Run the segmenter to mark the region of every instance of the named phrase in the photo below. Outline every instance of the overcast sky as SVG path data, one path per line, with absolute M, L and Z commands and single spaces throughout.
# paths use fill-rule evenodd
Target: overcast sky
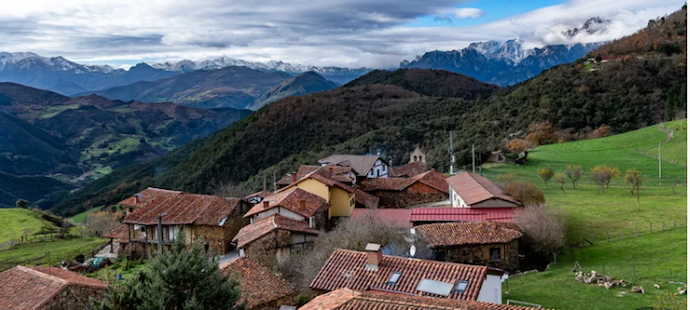
M 282 60 L 293 63 L 334 66 L 391 68 L 426 51 L 462 49 L 472 42 L 520 38 L 530 46 L 565 43 L 605 41 L 633 33 L 647 24 L 648 20 L 679 10 L 685 1 L 671 0 L 529 0 L 488 0 L 466 1 L 434 0 L 233 0 L 126 0 L 108 1 L 86 0 L 4 0 L 0 13 L 0 52 L 34 52 L 44 56 L 60 56 L 82 63 L 128 66 L 142 61 L 155 62 L 189 59 L 195 60 L 224 55 L 252 61 Z M 595 16 L 611 20 L 607 33 L 568 39 L 561 32 L 569 28 L 581 26 L 584 21 Z

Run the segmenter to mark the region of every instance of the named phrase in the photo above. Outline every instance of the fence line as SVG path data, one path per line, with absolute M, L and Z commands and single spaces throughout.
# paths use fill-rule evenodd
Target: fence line
M 672 230 L 679 228 L 687 227 L 687 217 L 658 221 L 657 222 L 649 221 L 639 222 L 625 228 L 609 229 L 604 229 L 604 232 L 601 232 L 594 234 L 585 235 L 582 241 L 594 243 L 601 242 L 608 242 L 631 238 L 635 238 L 653 233 Z M 584 223 L 590 228 L 593 228 L 592 222 L 588 221 Z

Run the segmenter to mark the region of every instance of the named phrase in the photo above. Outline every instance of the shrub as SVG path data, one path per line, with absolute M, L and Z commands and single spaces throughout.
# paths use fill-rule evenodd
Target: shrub
M 568 180 L 566 174 L 561 172 L 557 172 L 559 173 L 555 173 L 554 178 L 556 182 L 560 184 L 560 188 L 565 194 L 564 185 Z
M 581 178 L 582 174 L 582 167 L 579 165 L 567 165 L 565 171 L 566 176 L 571 180 L 573 187 L 573 189 L 576 189 L 576 185 L 579 179 Z
M 547 144 L 554 142 L 557 138 L 555 134 L 555 129 L 549 121 L 546 121 L 541 123 L 534 123 L 529 126 L 529 133 L 526 137 L 526 139 L 536 146 Z
M 641 172 L 635 168 L 627 169 L 624 179 L 626 183 L 630 183 L 632 187 L 631 192 L 632 195 L 634 195 L 634 191 L 637 190 L 637 200 L 638 212 L 640 209 L 639 190 L 640 184 L 641 184 L 643 180 L 643 176 Z
M 606 165 L 598 165 L 593 167 L 590 172 L 590 176 L 595 183 L 599 186 L 599 191 L 604 192 L 608 188 L 611 180 L 620 176 L 620 170 L 616 167 L 610 167 Z
M 523 139 L 515 138 L 506 144 L 506 148 L 512 152 L 517 154 L 522 153 L 529 149 L 532 146 L 530 141 Z
M 558 212 L 542 204 L 533 204 L 525 207 L 517 212 L 515 222 L 519 226 L 523 233 L 526 241 L 530 244 L 533 249 L 551 258 L 554 263 L 557 258 L 557 254 L 560 248 L 564 245 L 566 237 L 564 216 Z
M 504 189 L 505 193 L 511 196 L 525 205 L 529 205 L 540 204 L 545 202 L 544 193 L 538 190 L 534 184 L 528 182 L 516 180 L 505 184 Z
M 544 181 L 545 187 L 547 187 L 547 183 L 553 178 L 554 174 L 554 170 L 550 167 L 545 167 L 547 168 L 538 168 L 537 171 L 537 175 Z

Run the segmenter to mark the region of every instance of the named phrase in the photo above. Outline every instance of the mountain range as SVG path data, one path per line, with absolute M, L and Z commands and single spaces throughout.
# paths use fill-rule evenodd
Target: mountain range
M 454 132 L 453 144 L 457 166 L 472 162 L 473 148 L 480 160 L 496 149 L 501 149 L 512 137 L 524 137 L 530 125 L 549 121 L 562 139 L 574 139 L 593 129 L 607 124 L 613 133 L 625 132 L 684 116 L 687 108 L 685 53 L 681 51 L 651 49 L 633 44 L 639 37 L 622 38 L 619 46 L 634 47 L 633 55 L 643 53 L 645 57 L 628 57 L 595 64 L 591 69 L 583 65 L 585 59 L 544 70 L 535 77 L 509 88 L 499 88 L 466 76 L 441 70 L 419 69 L 381 70 L 372 72 L 336 89 L 299 96 L 287 97 L 268 104 L 259 111 L 216 133 L 184 145 L 168 155 L 122 168 L 65 196 L 49 200 L 41 206 L 62 214 L 76 214 L 91 206 L 112 204 L 148 186 L 153 186 L 198 193 L 213 193 L 227 186 L 241 185 L 247 190 L 259 190 L 263 175 L 271 175 L 277 170 L 281 174 L 293 171 L 301 164 L 308 164 L 333 153 L 377 154 L 398 163 L 409 160 L 409 152 L 418 146 L 425 150 L 428 166 L 440 171 L 448 171 L 448 131 Z M 687 10 L 683 9 L 665 20 L 680 19 L 679 25 L 685 25 Z M 683 35 L 670 35 L 669 39 L 678 44 L 684 40 Z M 614 43 L 599 48 L 616 52 Z M 523 63 L 534 54 L 519 60 Z M 666 36 L 655 31 L 648 33 Z
M 560 45 L 549 45 L 542 48 L 527 49 L 523 47 L 524 42 L 519 40 L 510 40 L 505 42 L 491 41 L 470 44 L 467 48 L 461 50 L 428 52 L 414 60 L 401 62 L 400 67 L 405 68 L 441 69 L 466 75 L 485 82 L 503 86 L 507 86 L 519 83 L 537 75 L 546 69 L 565 63 L 571 62 L 584 56 L 591 51 L 601 46 L 603 43 Z
M 94 95 L 72 98 L 52 92 L 11 83 L 0 83 L 0 140 L 0 178 L 14 185 L 0 190 L 0 205 L 10 205 L 17 199 L 22 198 L 34 201 L 55 190 L 69 188 L 98 178 L 117 168 L 136 162 L 149 160 L 166 153 L 195 139 L 206 136 L 248 115 L 252 111 L 229 109 L 207 110 L 169 103 L 145 103 L 134 101 L 126 102 L 108 99 Z M 18 182 L 28 178 L 32 178 L 30 182 Z M 16 184 L 26 184 L 27 189 Z
M 92 93 L 111 99 L 127 101 L 132 100 L 147 102 L 172 102 L 189 106 L 205 108 L 222 108 L 249 109 L 256 110 L 268 103 L 287 96 L 302 95 L 313 92 L 329 90 L 339 86 L 335 83 L 327 80 L 313 72 L 303 73 L 295 77 L 280 71 L 269 72 L 251 69 L 246 67 L 230 66 L 210 71 L 206 70 L 194 70 L 154 81 L 144 81 L 95 92 Z

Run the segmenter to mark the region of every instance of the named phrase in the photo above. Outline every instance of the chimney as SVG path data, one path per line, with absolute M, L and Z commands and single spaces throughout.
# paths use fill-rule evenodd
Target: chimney
M 268 209 L 269 205 L 269 201 L 265 199 L 261 202 L 263 203 L 263 207 L 264 209 Z
M 367 253 L 367 257 L 365 269 L 372 271 L 377 271 L 383 257 L 382 256 L 381 245 L 373 243 L 368 243 L 365 249 Z
M 333 174 L 333 166 L 329 166 L 329 169 L 328 170 L 330 174 Z
M 134 204 L 137 204 L 138 202 L 138 198 L 139 194 L 135 194 L 134 197 Z
M 295 172 L 291 173 L 291 182 L 294 183 L 297 181 L 297 173 L 293 173 Z

